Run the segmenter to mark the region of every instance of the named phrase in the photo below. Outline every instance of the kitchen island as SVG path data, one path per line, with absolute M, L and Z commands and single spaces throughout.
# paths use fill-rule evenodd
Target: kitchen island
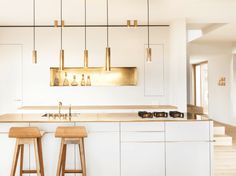
M 42 139 L 43 143 L 43 153 L 45 169 L 45 176 L 51 176 L 56 175 L 56 170 L 60 144 L 60 140 L 54 137 L 57 126 L 85 126 L 88 132 L 88 138 L 85 139 L 85 144 L 87 171 L 87 176 L 177 176 L 212 176 L 212 154 L 213 150 L 212 146 L 213 136 L 213 121 L 206 119 L 196 120 L 165 118 L 142 119 L 135 113 L 73 113 L 71 119 L 65 119 L 42 117 L 43 114 L 8 114 L 0 116 L 0 175 L 9 175 L 14 147 L 15 139 L 8 139 L 8 132 L 11 126 L 20 127 L 35 126 L 46 132 Z M 78 149 L 71 144 L 68 151 L 67 168 L 72 169 L 79 166 Z M 25 157 L 26 155 L 25 168 L 35 168 L 34 161 L 33 146 L 26 147 Z

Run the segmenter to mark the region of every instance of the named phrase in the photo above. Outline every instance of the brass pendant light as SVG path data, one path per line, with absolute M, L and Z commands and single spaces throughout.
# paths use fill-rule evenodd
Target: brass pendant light
M 85 22 L 85 30 L 84 28 L 85 35 L 85 40 L 84 38 L 85 42 L 84 57 L 84 68 L 88 68 L 88 57 L 87 42 L 87 6 L 86 2 L 88 1 L 84 0 L 85 10 L 84 8 L 85 12 L 85 20 L 84 18 Z
M 150 5 L 149 0 L 147 0 L 147 24 L 148 22 L 147 26 L 148 32 L 147 31 L 148 35 L 148 47 L 146 49 L 146 62 L 150 63 L 151 61 L 152 63 L 152 49 L 150 47 L 150 11 L 149 13 L 150 9 Z
M 37 64 L 37 52 L 35 48 L 35 8 L 36 10 L 35 5 L 35 0 L 33 0 L 33 45 L 32 58 L 32 62 L 33 64 Z
M 111 48 L 109 46 L 109 21 L 108 16 L 109 12 L 108 9 L 109 11 L 108 7 L 109 3 L 108 5 L 108 0 L 107 0 L 106 7 L 107 5 L 106 9 L 107 7 L 107 40 L 106 55 L 106 59 L 105 70 L 107 71 L 111 71 Z
M 61 23 L 60 34 L 61 44 L 60 55 L 59 64 L 59 68 L 61 71 L 64 70 L 64 50 L 62 48 L 62 34 L 63 30 L 62 29 L 64 26 L 64 21 L 62 19 L 62 7 L 63 3 L 62 5 L 62 0 L 60 1 L 61 9 L 61 15 L 60 13 L 61 17 Z

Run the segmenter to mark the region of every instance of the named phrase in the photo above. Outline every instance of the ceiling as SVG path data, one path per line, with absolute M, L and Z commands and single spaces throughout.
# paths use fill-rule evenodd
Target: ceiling
M 152 23 L 164 24 L 168 24 L 172 21 L 179 18 L 186 18 L 188 23 L 228 23 L 233 22 L 236 18 L 235 8 L 236 4 L 236 0 L 150 0 L 150 17 Z M 128 19 L 135 19 L 139 20 L 139 23 L 146 23 L 146 0 L 109 0 L 109 19 L 110 23 L 119 24 L 124 23 Z M 0 0 L 0 25 L 21 24 L 32 24 L 32 4 L 33 0 Z M 36 24 L 44 24 L 53 23 L 53 20 L 60 18 L 60 0 L 36 0 Z M 74 0 L 63 0 L 63 17 L 67 23 L 83 23 L 84 19 L 84 1 Z M 87 0 L 87 15 L 88 23 L 103 24 L 106 22 L 106 0 Z
M 199 38 L 193 42 L 232 42 L 232 43 L 236 41 L 236 23 L 228 23 L 230 24 L 226 24 L 216 29 L 211 31 L 212 32 L 207 33 L 200 38 Z

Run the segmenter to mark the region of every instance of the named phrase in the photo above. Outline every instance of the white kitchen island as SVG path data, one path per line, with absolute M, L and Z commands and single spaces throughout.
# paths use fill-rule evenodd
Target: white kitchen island
M 71 121 L 65 120 L 42 118 L 42 114 L 8 114 L 0 116 L 0 175 L 6 176 L 9 175 L 13 156 L 15 140 L 8 138 L 8 132 L 10 127 L 15 126 L 35 126 L 46 132 L 42 139 L 43 143 L 43 156 L 46 176 L 55 176 L 59 152 L 60 140 L 54 137 L 57 126 L 85 126 L 88 132 L 88 138 L 85 139 L 85 145 L 87 172 L 87 176 L 212 176 L 213 128 L 213 122 L 210 120 L 205 120 L 155 119 L 142 119 L 135 113 L 119 113 L 107 114 L 81 114 L 77 117 L 73 117 Z M 72 169 L 79 166 L 78 148 L 72 145 L 68 149 L 67 168 Z M 33 146 L 26 147 L 25 158 L 25 163 L 24 167 L 32 169 L 35 167 L 34 160 Z M 78 176 L 81 174 L 73 174 Z

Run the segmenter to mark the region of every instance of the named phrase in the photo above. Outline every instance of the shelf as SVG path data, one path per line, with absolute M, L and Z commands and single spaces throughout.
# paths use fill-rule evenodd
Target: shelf
M 91 67 L 87 68 L 79 67 L 67 67 L 62 71 L 60 71 L 58 67 L 54 67 L 50 68 L 50 86 L 65 87 L 70 87 L 72 83 L 74 78 L 72 77 L 76 76 L 76 82 L 78 82 L 78 86 L 81 86 L 82 75 L 84 74 L 85 82 L 86 84 L 87 80 L 87 76 L 89 76 L 91 81 L 91 86 L 136 86 L 137 84 L 137 68 L 135 67 L 113 67 L 112 66 L 111 71 L 105 71 L 104 67 Z M 67 80 L 69 81 L 69 85 L 67 86 L 63 86 L 63 83 L 65 79 L 65 74 L 67 74 Z

